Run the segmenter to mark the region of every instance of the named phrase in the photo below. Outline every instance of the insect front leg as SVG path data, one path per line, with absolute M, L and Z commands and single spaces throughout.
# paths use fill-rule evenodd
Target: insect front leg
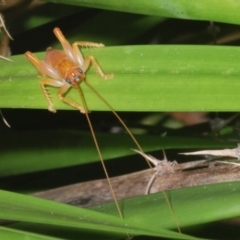
M 66 83 L 67 84 L 65 84 L 59 89 L 58 94 L 59 99 L 61 100 L 67 104 L 79 110 L 80 110 L 81 113 L 86 114 L 87 110 L 76 102 L 68 98 L 64 97 L 64 96 L 71 87 L 71 85 L 70 85 Z M 81 91 L 80 92 L 79 92 L 82 96 L 83 99 L 83 94 L 82 93 L 80 87 L 77 88 Z
M 89 67 L 90 63 L 92 64 L 99 76 L 106 80 L 109 79 L 111 79 L 114 75 L 113 73 L 107 74 L 104 73 L 100 66 L 97 62 L 93 56 L 89 55 L 90 56 L 87 56 L 84 60 L 82 67 L 83 72 L 86 72 Z
M 63 86 L 63 82 L 52 79 L 43 79 L 40 81 L 40 85 L 45 97 L 47 100 L 49 105 L 48 106 L 48 110 L 54 113 L 56 113 L 56 111 L 53 107 L 53 103 L 47 90 L 45 86 L 45 85 L 50 86 L 57 87 L 61 87 Z M 61 88 L 60 89 L 61 91 Z

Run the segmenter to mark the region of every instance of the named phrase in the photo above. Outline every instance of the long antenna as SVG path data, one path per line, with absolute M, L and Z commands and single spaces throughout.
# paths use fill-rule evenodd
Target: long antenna
M 82 80 L 92 92 L 94 92 L 97 97 L 110 109 L 122 125 L 128 133 L 140 151 L 143 152 L 143 151 L 140 145 L 134 136 L 126 125 L 120 117 L 113 108 L 98 92 L 84 79 L 85 80 Z M 163 190 L 162 192 L 164 197 L 167 203 L 171 213 L 176 226 L 179 233 L 181 233 L 181 229 L 180 229 L 178 221 L 174 213 L 171 205 L 165 192 Z M 154 171 L 152 166 L 147 158 L 145 158 L 146 161 L 152 171 Z M 156 178 L 159 183 L 160 184 L 159 180 L 160 179 Z M 111 187 L 110 179 L 109 182 L 109 183 Z M 117 200 L 114 201 L 117 203 Z M 108 176 L 106 172 L 106 176 Z M 114 194 L 113 190 L 112 193 L 113 194 Z M 103 161 L 102 163 L 104 165 Z M 119 205 L 117 204 L 116 204 L 117 206 Z M 115 200 L 115 195 L 114 198 Z M 102 161 L 104 160 L 100 160 Z M 83 95 L 82 96 L 83 98 Z M 101 153 L 100 154 L 101 156 Z M 105 169 L 105 166 L 104 167 Z
M 140 151 L 143 152 L 143 151 L 140 145 L 129 129 L 120 117 L 113 108 L 99 93 L 89 84 L 88 83 L 86 80 L 83 80 L 83 81 L 92 92 L 94 92 L 101 101 L 104 102 L 104 103 L 113 113 L 122 125 L 130 136 Z M 151 164 L 150 164 L 149 160 L 146 159 L 147 162 L 150 168 L 152 168 Z
M 112 187 L 108 173 L 100 150 L 96 136 L 94 132 L 94 130 L 88 113 L 88 109 L 86 103 L 81 89 L 79 85 L 77 85 L 77 87 L 80 97 L 83 107 L 86 113 L 85 113 L 90 129 L 94 142 L 95 145 L 101 162 L 103 168 L 109 185 L 111 193 L 117 208 L 119 214 L 122 219 L 123 219 L 123 216 L 116 198 L 114 191 Z

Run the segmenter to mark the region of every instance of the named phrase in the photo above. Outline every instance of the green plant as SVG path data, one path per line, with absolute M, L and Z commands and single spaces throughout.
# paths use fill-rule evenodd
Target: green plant
M 180 3 L 173 1 L 152 1 L 148 4 L 143 1 L 132 1 L 127 6 L 125 1 L 97 1 L 89 3 L 78 1 L 68 1 L 63 3 L 137 13 L 147 13 L 149 16 L 95 10 L 55 4 L 48 4 L 25 14 L 20 18 L 23 24 L 18 30 L 19 38 L 15 39 L 17 45 L 22 39 L 34 38 L 18 48 L 21 55 L 11 57 L 13 63 L 1 60 L 0 89 L 0 108 L 46 109 L 46 102 L 39 87 L 35 69 L 28 62 L 21 51 L 41 51 L 37 56 L 44 59 L 43 44 L 59 48 L 60 44 L 53 39 L 52 29 L 57 24 L 63 31 L 70 42 L 83 39 L 105 43 L 107 47 L 100 49 L 83 49 L 84 55 L 93 54 L 106 72 L 114 72 L 115 76 L 112 80 L 104 81 L 97 76 L 91 68 L 87 75 L 87 81 L 118 111 L 137 111 L 141 112 L 162 111 L 237 111 L 240 98 L 238 92 L 238 82 L 239 74 L 238 65 L 239 47 L 209 46 L 151 45 L 145 44 L 149 31 L 164 21 L 163 17 L 176 17 L 238 23 L 240 18 L 237 13 L 239 3 L 212 2 L 204 1 L 198 4 L 187 1 Z M 41 184 L 37 181 L 27 182 L 19 189 L 9 186 L 4 188 L 22 193 L 0 192 L 0 218 L 20 222 L 1 227 L 0 232 L 7 239 L 19 239 L 27 236 L 31 239 L 51 239 L 60 238 L 79 239 L 79 236 L 91 239 L 100 238 L 109 239 L 126 238 L 128 233 L 130 236 L 145 235 L 181 239 L 193 239 L 193 237 L 182 235 L 166 229 L 175 229 L 175 224 L 161 192 L 155 195 L 137 197 L 120 203 L 124 210 L 124 219 L 118 219 L 114 204 L 100 205 L 90 210 L 80 209 L 30 197 L 23 194 L 49 188 L 46 182 L 51 181 L 54 187 L 62 185 L 53 175 L 46 179 L 45 183 Z M 26 118 L 28 123 L 24 120 L 18 121 L 14 119 L 12 124 L 26 129 L 22 131 L 8 131 L 2 127 L 0 175 L 4 182 L 12 178 L 18 180 L 21 174 L 31 174 L 34 179 L 38 171 L 48 171 L 59 168 L 65 168 L 98 161 L 90 135 L 85 131 L 86 123 L 82 123 L 81 129 L 76 123 L 85 117 L 81 114 L 70 116 L 70 112 L 66 113 L 67 125 L 59 124 L 58 112 L 53 123 L 49 123 L 47 113 L 42 111 L 39 115 L 46 129 L 33 129 L 31 117 Z M 238 198 L 239 183 L 222 184 L 176 190 L 168 193 L 172 205 L 181 227 L 188 228 L 239 215 Z M 235 147 L 235 144 L 217 141 L 199 136 L 174 136 L 161 137 L 149 133 L 137 137 L 145 151 L 180 148 L 210 148 Z M 136 147 L 125 135 L 114 135 L 96 130 L 103 150 L 104 159 L 109 160 L 134 154 L 128 149 Z M 94 121 L 100 130 L 99 115 L 94 116 L 94 111 L 109 111 L 83 84 L 83 92 Z M 56 109 L 61 110 L 74 110 L 58 100 L 55 89 L 49 87 Z M 69 94 L 70 98 L 78 99 L 78 94 L 72 89 Z M 143 128 L 136 119 L 133 123 L 133 128 Z M 231 9 L 231 16 L 227 15 L 227 9 Z M 139 37 L 143 43 L 137 46 Z M 56 6 L 56 10 L 47 13 Z M 59 12 L 63 14 L 59 20 Z M 41 36 L 40 42 L 36 36 Z M 94 212 L 99 211 L 106 214 Z

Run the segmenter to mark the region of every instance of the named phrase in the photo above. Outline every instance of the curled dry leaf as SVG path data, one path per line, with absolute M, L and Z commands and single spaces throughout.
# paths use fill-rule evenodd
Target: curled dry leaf
M 0 115 L 3 121 L 7 127 L 11 128 L 10 124 L 8 123 L 3 114 L 0 108 Z
M 139 196 L 146 194 L 159 192 L 187 187 L 217 183 L 239 181 L 240 177 L 240 172 L 237 168 L 236 164 L 222 164 L 223 162 L 208 160 L 205 159 L 177 164 L 168 161 L 167 166 L 171 169 L 169 173 L 167 170 L 164 174 L 160 173 L 158 175 L 156 168 L 152 169 L 148 169 L 132 173 L 111 178 L 111 182 L 117 198 L 119 200 Z M 111 202 L 112 200 L 112 196 L 108 189 L 110 188 L 106 179 L 99 179 L 93 181 L 77 183 L 71 185 L 32 194 L 33 196 L 47 199 L 66 203 L 72 205 L 84 207 Z M 167 160 L 158 160 L 151 156 L 141 152 L 137 152 L 150 160 L 159 161 L 159 163 L 165 165 Z
M 145 192 L 145 194 L 149 194 L 151 187 L 157 175 L 161 176 L 165 174 L 173 173 L 175 172 L 174 167 L 177 163 L 176 161 L 171 162 L 167 160 L 166 156 L 164 151 L 163 150 L 164 155 L 164 159 L 163 160 L 159 160 L 150 155 L 148 155 L 140 151 L 136 150 L 133 149 L 133 150 L 141 155 L 146 159 L 153 163 L 155 167 L 154 168 L 155 172 L 154 173 L 150 179 L 147 185 Z
M 148 155 L 138 150 L 132 149 L 134 151 L 138 153 L 148 160 L 155 166 L 154 168 L 159 175 L 163 175 L 167 173 L 173 173 L 175 171 L 173 166 L 177 164 L 177 162 L 175 161 L 172 162 L 167 160 L 166 156 L 163 150 L 164 155 L 164 159 L 163 160 L 159 160 L 150 155 Z
M 9 39 L 13 40 L 13 39 L 7 29 L 4 21 L 3 15 L 0 12 L 0 29 L 2 28 L 4 29 L 4 33 L 1 39 L 0 54 L 0 58 L 8 61 L 13 61 L 9 59 L 7 57 L 5 57 L 10 55 L 9 44 Z
M 185 153 L 180 153 L 178 154 L 189 155 L 209 155 L 218 156 L 233 157 L 238 159 L 239 161 L 240 159 L 240 144 L 238 144 L 238 147 L 233 149 L 229 149 L 213 150 L 206 150 L 193 152 Z

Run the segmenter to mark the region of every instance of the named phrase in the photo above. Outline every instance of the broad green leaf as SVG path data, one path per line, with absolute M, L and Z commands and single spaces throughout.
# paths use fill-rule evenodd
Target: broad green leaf
M 228 183 L 223 183 L 206 185 L 186 188 L 183 189 L 173 190 L 167 193 L 172 207 L 179 223 L 180 228 L 188 227 L 234 217 L 240 216 L 239 196 L 240 182 L 230 182 Z M 159 226 L 172 229 L 176 227 L 164 197 L 162 193 L 157 193 L 146 196 L 142 196 L 125 200 L 120 202 L 120 206 L 124 206 L 124 216 L 128 219 L 136 221 L 140 224 L 145 223 L 157 228 Z M 109 213 L 114 206 L 113 203 L 101 206 L 101 208 L 97 207 L 93 207 L 93 209 L 101 209 L 102 212 Z
M 74 30 L 69 31 L 69 29 L 63 27 L 62 31 L 67 34 L 67 38 L 69 42 L 73 42 L 81 40 L 104 43 L 106 47 L 107 46 L 120 45 L 125 45 L 133 42 L 140 37 L 153 28 L 161 23 L 164 19 L 158 16 L 152 16 L 135 14 L 114 12 L 110 11 L 100 11 L 84 21 L 81 25 L 77 26 Z M 51 46 L 54 48 L 62 48 L 59 42 L 57 41 Z M 115 24 L 109 24 L 110 19 Z M 85 15 L 89 15 L 87 10 Z M 118 30 L 116 32 L 116 25 Z M 53 34 L 51 31 L 49 34 Z M 126 27 L 126 22 L 128 23 Z
M 194 46 L 126 46 L 122 47 L 107 47 L 100 49 L 83 50 L 85 55 L 90 54 L 96 58 L 106 73 L 115 73 L 113 79 L 106 81 L 97 76 L 92 67 L 87 73 L 87 80 L 96 90 L 100 94 L 117 110 L 132 111 L 238 111 L 240 99 L 239 91 L 240 87 L 240 72 L 238 64 L 240 57 L 240 51 L 238 47 Z M 0 108 L 38 108 L 47 109 L 47 103 L 41 91 L 38 83 L 40 79 L 36 75 L 36 71 L 23 55 L 10 58 L 15 62 L 1 61 L 0 86 Z M 108 110 L 95 94 L 88 89 L 84 83 L 81 84 L 89 110 Z M 72 109 L 71 107 L 61 102 L 56 96 L 57 90 L 49 87 L 49 91 L 53 100 L 56 109 Z M 75 89 L 71 89 L 67 96 L 80 102 L 78 94 Z M 41 60 L 45 54 L 36 54 Z
M 55 3 L 65 3 L 74 5 L 105 9 L 118 11 L 125 12 L 138 13 L 150 15 L 161 16 L 173 18 L 190 19 L 213 21 L 240 24 L 240 17 L 238 11 L 240 7 L 240 3 L 237 1 L 211 0 L 213 1 L 203 0 L 199 1 L 181 0 L 153 0 L 149 1 L 141 0 L 133 0 L 129 1 L 121 0 L 111 0 L 113 1 L 105 0 L 66 0 L 68 1 L 60 0 L 54 0 Z
M 22 195 L 5 191 L 0 191 L 1 198 L 0 201 L 0 219 L 12 220 L 35 223 L 46 224 L 62 227 L 72 227 L 80 230 L 83 229 L 93 232 L 108 232 L 117 236 L 127 236 L 127 234 L 134 235 L 139 235 L 160 236 L 175 239 L 194 239 L 196 238 L 189 237 L 158 227 L 157 228 L 135 222 L 134 220 L 122 219 L 119 216 L 117 217 L 105 214 L 90 210 L 70 206 L 63 204 Z M 115 215 L 116 209 L 111 213 Z
M 1 197 L 0 214 L 1 218 L 16 220 L 35 223 L 42 223 L 43 219 L 48 219 L 43 223 L 52 225 L 78 228 L 95 229 L 95 231 L 115 231 L 116 233 L 122 233 L 127 231 L 130 235 L 141 234 L 155 236 L 164 236 L 166 232 L 168 237 L 174 238 L 174 233 L 162 231 L 162 228 L 174 228 L 176 227 L 162 193 L 153 194 L 146 196 L 142 196 L 124 200 L 119 202 L 121 208 L 124 216 L 124 220 L 119 219 L 113 203 L 100 206 L 92 207 L 97 211 L 104 213 L 104 215 L 84 209 L 80 209 L 49 201 L 31 198 L 26 196 L 1 191 Z M 169 197 L 170 201 L 181 228 L 188 227 L 223 219 L 239 216 L 240 210 L 238 202 L 239 198 L 239 192 L 240 182 L 225 183 L 186 188 L 172 191 L 167 193 Z M 183 239 L 187 239 L 186 236 L 182 236 Z M 147 231 L 144 226 L 147 226 Z M 30 199 L 35 201 L 29 201 Z M 27 205 L 25 201 L 28 201 Z
M 138 38 L 145 35 L 147 31 L 149 31 L 163 21 L 164 19 L 158 16 L 141 15 L 137 14 L 115 12 L 109 11 L 104 11 L 78 7 L 74 6 L 49 3 L 27 12 L 20 19 L 24 24 L 23 29 L 15 28 L 13 27 L 12 32 L 16 34 L 19 30 L 28 30 L 32 29 L 34 31 L 25 32 L 26 35 L 31 36 L 39 33 L 44 32 L 44 40 L 45 46 L 41 43 L 42 49 L 38 47 L 39 43 L 34 41 L 27 47 L 31 52 L 31 48 L 45 50 L 50 45 L 55 48 L 56 47 L 61 48 L 60 44 L 55 37 L 52 30 L 55 27 L 60 27 L 63 32 L 67 34 L 68 40 L 72 42 L 82 40 L 86 40 L 94 42 L 101 42 L 108 46 L 125 44 L 133 42 Z M 73 22 L 81 20 L 79 24 L 73 28 Z M 110 19 L 115 24 L 109 24 Z M 68 22 L 68 25 L 64 26 L 64 22 Z M 47 22 L 52 28 L 47 27 Z M 54 39 L 56 43 L 51 43 Z M 44 28 L 45 26 L 48 31 L 47 32 Z M 117 25 L 118 31 L 115 30 Z M 126 21 L 129 24 L 126 26 Z M 25 37 L 24 34 L 21 36 Z
M 11 32 L 17 33 L 20 31 L 27 30 L 35 27 L 36 28 L 42 25 L 53 22 L 57 20 L 62 19 L 67 16 L 69 16 L 77 13 L 82 14 L 80 13 L 87 9 L 74 6 L 58 4 L 48 3 L 49 4 L 44 4 L 35 8 L 31 9 L 31 11 L 27 11 L 18 18 L 18 21 L 23 23 L 24 26 L 20 26 L 23 28 L 19 28 L 19 25 L 12 24 L 11 28 Z

